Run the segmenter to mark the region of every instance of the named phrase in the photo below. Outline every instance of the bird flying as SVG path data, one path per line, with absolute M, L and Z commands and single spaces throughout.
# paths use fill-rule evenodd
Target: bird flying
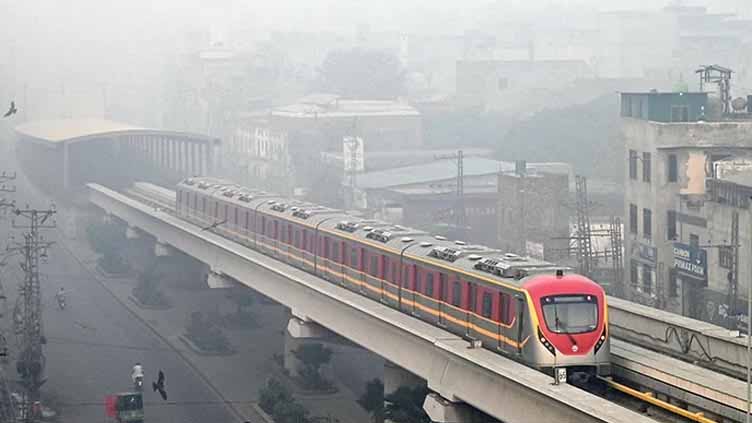
M 14 114 L 17 113 L 17 109 L 14 101 L 11 101 L 9 109 L 3 116 L 5 118 L 9 117 Z
M 167 394 L 164 385 L 165 381 L 165 377 L 163 372 L 161 369 L 158 373 L 158 379 L 157 381 L 152 383 L 152 385 L 154 392 L 159 392 L 163 400 L 167 401 Z

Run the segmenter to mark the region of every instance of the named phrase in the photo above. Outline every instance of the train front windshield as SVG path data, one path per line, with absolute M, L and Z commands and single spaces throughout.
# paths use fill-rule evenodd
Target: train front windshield
M 569 295 L 565 296 L 548 296 L 541 299 L 544 318 L 547 326 L 550 331 L 556 333 L 583 333 L 592 331 L 597 328 L 598 320 L 598 314 L 597 299 L 591 295 Z

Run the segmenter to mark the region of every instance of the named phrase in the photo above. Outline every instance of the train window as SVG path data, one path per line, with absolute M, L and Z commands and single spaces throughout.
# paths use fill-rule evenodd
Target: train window
M 350 267 L 357 270 L 358 266 L 358 252 L 357 247 L 353 246 L 352 246 L 350 250 L 351 253 L 350 258 Z
M 429 271 L 429 272 L 426 273 L 425 288 L 425 294 L 428 296 L 433 297 L 434 294 L 433 273 Z
M 288 244 L 292 242 L 292 226 L 293 225 L 289 224 L 287 226 L 287 232 L 286 241 Z
M 183 191 L 179 190 L 177 192 L 177 200 L 178 206 L 182 201 L 182 192 Z M 186 198 L 188 198 L 188 195 L 186 195 Z
M 215 202 L 215 204 L 214 217 L 218 219 L 219 217 L 219 202 Z
M 229 219 L 229 206 L 226 204 L 225 203 L 224 210 L 224 219 L 225 221 Z
M 324 240 L 324 257 L 328 259 L 331 258 L 330 247 L 330 242 L 328 237 L 325 237 Z
M 493 305 L 492 300 L 492 295 L 489 293 L 485 293 L 483 294 L 482 305 L 482 316 L 488 318 L 490 318 L 492 314 L 492 309 Z
M 390 262 L 388 257 L 384 256 L 382 256 L 382 271 L 383 279 L 387 280 L 391 280 L 392 276 L 393 277 L 390 273 Z
M 302 243 L 301 247 L 303 250 L 307 250 L 308 247 L 307 230 L 303 230 L 302 233 Z
M 459 281 L 454 281 L 453 284 L 452 301 L 452 305 L 456 306 L 460 306 L 461 304 L 461 285 Z
M 206 198 L 204 197 L 202 197 L 202 214 L 205 215 L 206 215 L 207 204 L 206 203 Z
M 508 317 L 509 300 L 509 296 L 503 293 L 499 293 L 499 308 L 497 321 L 504 323 L 507 323 Z
M 392 269 L 391 274 L 392 282 L 397 283 L 399 275 L 396 262 L 392 264 Z
M 193 209 L 196 210 L 198 209 L 198 194 L 194 194 L 193 197 Z
M 234 207 L 234 224 L 237 226 L 239 222 L 238 213 L 238 208 L 236 207 Z
M 373 277 L 377 278 L 379 275 L 378 270 L 379 272 L 379 257 L 375 255 L 371 255 L 371 267 L 368 269 Z
M 295 230 L 297 231 L 294 231 L 294 246 L 299 247 L 300 247 L 300 238 L 299 231 Z
M 274 239 L 278 239 L 279 237 L 279 222 L 275 220 L 274 222 L 273 220 L 273 234 L 272 234 Z
M 262 235 L 265 235 L 266 223 L 266 219 L 263 215 L 261 218 L 261 228 L 260 233 L 261 231 Z
M 404 267 L 403 265 L 403 269 L 400 282 L 400 286 L 403 287 L 407 287 L 409 283 L 409 278 L 408 276 L 409 268 L 406 264 Z
M 447 301 L 448 299 L 448 284 L 447 275 L 444 273 L 439 273 L 439 292 L 440 300 L 443 301 Z
M 419 293 L 422 292 L 422 288 L 423 272 L 420 271 L 416 269 L 416 275 L 414 283 L 414 291 Z
M 472 312 L 475 312 L 476 308 L 477 300 L 477 288 L 475 284 L 473 283 L 468 283 L 468 302 L 467 309 Z
M 246 231 L 247 231 L 249 227 L 250 213 L 249 211 L 246 211 L 245 216 L 245 222 L 244 227 Z

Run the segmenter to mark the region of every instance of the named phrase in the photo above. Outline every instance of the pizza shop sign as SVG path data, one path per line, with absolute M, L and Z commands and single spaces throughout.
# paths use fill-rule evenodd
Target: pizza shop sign
M 674 243 L 673 247 L 674 267 L 678 275 L 705 281 L 707 278 L 707 253 L 705 250 L 681 243 Z

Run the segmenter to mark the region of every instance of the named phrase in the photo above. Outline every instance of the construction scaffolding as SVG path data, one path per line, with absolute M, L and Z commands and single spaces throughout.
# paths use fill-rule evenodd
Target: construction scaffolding
M 590 219 L 590 207 L 587 190 L 587 181 L 585 177 L 577 175 L 575 179 L 576 183 L 576 227 L 577 253 L 578 270 L 581 275 L 590 276 L 594 267 L 593 259 L 592 238 L 592 231 Z

